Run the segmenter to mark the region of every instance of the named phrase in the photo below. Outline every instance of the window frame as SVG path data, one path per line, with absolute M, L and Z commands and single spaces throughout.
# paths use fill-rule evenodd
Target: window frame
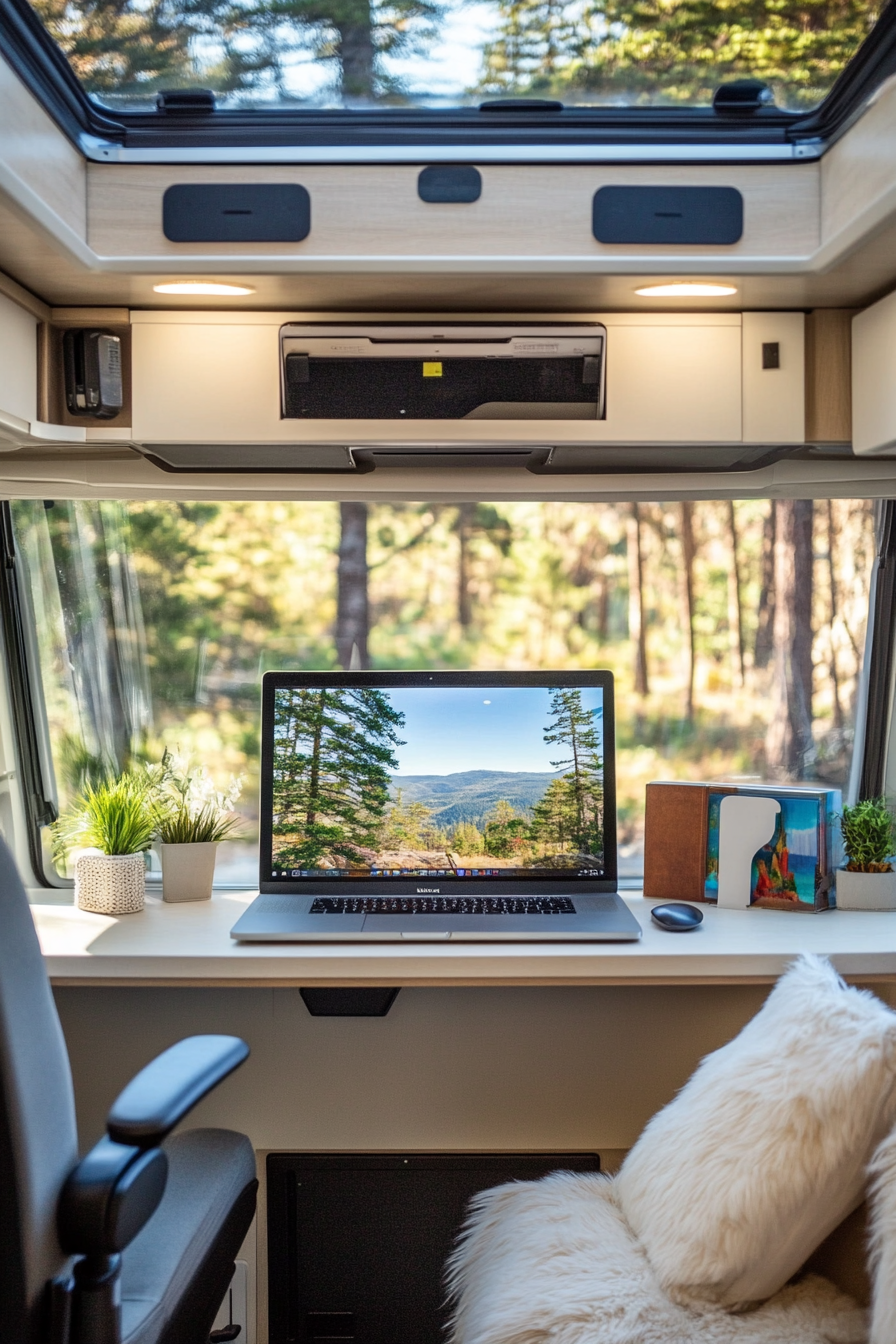
M 313 151 L 316 161 L 340 161 L 340 150 L 352 149 L 365 161 L 388 160 L 388 150 L 401 151 L 405 161 L 422 162 L 445 155 L 474 157 L 488 146 L 490 160 L 570 161 L 570 150 L 579 149 L 582 161 L 599 161 L 606 155 L 618 161 L 643 161 L 645 147 L 653 161 L 694 158 L 705 161 L 817 158 L 851 124 L 884 81 L 896 73 L 896 2 L 889 5 L 820 105 L 807 114 L 766 107 L 749 114 L 719 114 L 708 108 L 566 108 L 561 112 L 399 109 L 371 112 L 256 108 L 196 114 L 114 112 L 93 101 L 84 91 L 63 54 L 26 0 L 0 0 L 0 52 L 29 90 L 86 157 L 100 161 L 137 158 L 158 161 L 161 153 L 174 151 L 200 162 L 203 151 L 215 151 L 215 161 L 226 161 L 221 151 L 233 150 L 233 161 L 252 162 L 255 156 L 283 162 Z

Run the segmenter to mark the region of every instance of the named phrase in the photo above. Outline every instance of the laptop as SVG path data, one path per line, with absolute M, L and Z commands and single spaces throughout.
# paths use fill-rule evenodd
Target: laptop
M 267 673 L 263 679 L 260 811 L 260 894 L 231 930 L 237 941 L 353 942 L 454 941 L 631 941 L 640 938 L 641 927 L 617 893 L 613 681 L 610 672 L 520 673 L 428 672 Z

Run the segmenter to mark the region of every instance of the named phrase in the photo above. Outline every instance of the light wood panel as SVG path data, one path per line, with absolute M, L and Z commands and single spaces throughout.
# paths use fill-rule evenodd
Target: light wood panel
M 819 175 L 816 163 L 772 166 L 630 166 L 612 167 L 523 165 L 482 167 L 482 198 L 472 205 L 429 205 L 417 197 L 418 166 L 268 166 L 90 165 L 88 173 L 88 243 L 100 255 L 165 258 L 203 256 L 222 262 L 232 256 L 315 258 L 433 257 L 437 256 L 658 258 L 665 252 L 679 260 L 766 257 L 773 259 L 810 256 L 819 242 Z M 744 237 L 733 247 L 662 248 L 605 246 L 595 242 L 590 228 L 593 192 L 605 184 L 733 185 L 743 192 L 745 209 Z M 297 244 L 174 244 L 162 234 L 162 195 L 169 185 L 186 182 L 301 182 L 311 192 L 311 234 Z
M 852 436 L 851 351 L 851 325 L 855 309 L 818 309 L 806 315 L 806 412 L 805 439 L 811 443 L 849 443 Z
M 872 228 L 893 212 L 896 189 L 896 137 L 893 132 L 896 121 L 896 76 L 881 87 L 864 113 L 832 147 L 821 161 L 821 236 L 823 245 L 833 245 L 842 234 L 842 245 L 849 246 L 858 230 Z
M 0 59 L 0 125 L 3 129 L 0 145 L 0 161 L 38 194 L 50 208 L 84 239 L 86 232 L 87 215 L 86 192 L 86 164 L 81 155 L 58 128 L 4 61 Z
M 37 319 L 13 301 L 0 294 L 0 410 L 29 423 L 37 418 Z

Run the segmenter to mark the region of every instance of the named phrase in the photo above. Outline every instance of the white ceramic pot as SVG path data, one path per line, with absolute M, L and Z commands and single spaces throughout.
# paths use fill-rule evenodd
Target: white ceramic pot
M 836 903 L 838 909 L 855 910 L 876 910 L 881 911 L 896 910 L 896 871 L 877 873 L 856 872 L 845 869 L 838 869 L 836 875 Z
M 141 912 L 144 908 L 145 888 L 145 862 L 143 852 L 129 855 L 81 854 L 75 862 L 75 904 L 80 909 L 100 914 L 119 915 Z
M 168 902 L 185 902 L 211 899 L 217 849 L 217 842 L 206 843 L 164 844 L 159 845 L 163 882 L 163 901 Z

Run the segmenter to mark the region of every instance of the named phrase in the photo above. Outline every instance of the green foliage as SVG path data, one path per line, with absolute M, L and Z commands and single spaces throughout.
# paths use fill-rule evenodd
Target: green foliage
M 571 840 L 577 828 L 578 814 L 575 791 L 569 778 L 555 779 L 549 784 L 542 798 L 533 808 L 532 836 L 548 850 L 563 852 Z
M 850 871 L 873 872 L 893 871 L 889 860 L 896 852 L 896 825 L 891 809 L 884 798 L 861 800 L 853 806 L 844 805 L 840 822 L 845 852 L 849 860 L 847 866 Z
M 501 23 L 497 38 L 486 47 L 481 88 L 487 91 L 512 91 L 560 97 L 572 102 L 709 103 L 720 82 L 749 76 L 771 84 L 782 106 L 812 106 L 822 98 L 876 22 L 881 7 L 875 0 L 726 0 L 719 5 L 708 0 L 586 0 L 584 7 L 573 0 L 500 0 Z
M 380 844 L 384 850 L 417 849 L 428 848 L 433 829 L 429 821 L 433 811 L 421 802 L 405 803 L 403 790 L 399 788 L 385 817 Z
M 567 749 L 564 757 L 550 763 L 558 770 L 572 765 L 572 771 L 564 776 L 571 819 L 569 842 L 581 852 L 599 854 L 603 845 L 602 811 L 603 799 L 602 770 L 599 737 L 592 713 L 583 707 L 580 690 L 573 688 L 556 688 L 551 691 L 551 720 L 544 730 L 544 741 L 548 744 L 557 744 Z
M 75 803 L 51 828 L 53 847 L 57 859 L 64 861 L 73 848 L 95 848 L 107 855 L 128 855 L 148 849 L 152 841 L 154 828 L 153 803 L 154 779 L 149 772 L 127 773 L 95 784 L 88 783 Z
M 452 850 L 462 856 L 477 855 L 484 853 L 484 837 L 478 828 L 471 822 L 460 822 L 454 827 L 451 839 L 451 846 Z
M 334 689 L 282 691 L 276 699 L 274 725 L 274 862 L 310 869 L 338 857 L 350 863 L 363 861 L 362 848 L 376 846 L 389 800 L 390 772 L 398 768 L 394 749 L 403 744 L 397 736 L 405 717 L 391 706 L 388 695 L 375 689 Z
M 522 863 L 527 853 L 527 844 L 529 837 L 529 821 L 521 816 L 507 800 L 500 799 L 492 810 L 486 823 L 484 834 L 484 843 L 485 853 L 498 858 L 518 858 Z

